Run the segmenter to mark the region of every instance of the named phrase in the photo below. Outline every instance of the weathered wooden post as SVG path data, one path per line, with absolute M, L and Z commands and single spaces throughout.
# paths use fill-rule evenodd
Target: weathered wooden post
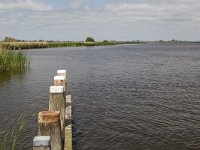
M 65 136 L 66 134 L 65 141 L 64 150 L 72 150 L 72 127 L 73 126 L 70 125 L 66 126 L 65 131 Z
M 61 138 L 61 134 L 60 117 L 60 112 L 56 111 L 41 111 L 43 112 L 39 112 L 38 117 L 38 135 L 41 136 L 50 136 L 51 138 L 51 150 L 63 150 L 63 143 Z
M 51 150 L 50 143 L 50 136 L 35 136 L 33 140 L 33 150 Z
M 50 86 L 50 90 L 49 103 L 49 111 L 59 111 L 60 113 L 61 129 L 62 141 L 64 141 L 64 136 L 65 120 L 65 97 L 64 86 Z
M 71 97 L 71 95 L 67 95 L 66 98 L 66 106 L 70 106 L 72 102 Z
M 65 146 L 64 150 L 72 150 L 72 127 L 71 122 L 72 124 L 72 107 L 71 103 L 72 105 L 71 95 L 67 95 L 66 98 L 66 107 L 67 105 L 65 112 L 65 119 L 66 123 L 65 132 L 65 141 L 64 148 Z
M 67 77 L 66 70 L 57 70 L 57 76 L 65 76 L 65 84 L 66 90 L 67 92 Z M 68 92 L 64 93 L 66 94 Z
M 71 106 L 67 106 L 65 110 L 65 119 L 66 125 L 68 125 L 72 123 L 72 113 Z
M 66 84 L 66 76 L 55 76 L 54 79 L 54 86 L 64 86 L 65 96 L 66 94 L 67 89 Z

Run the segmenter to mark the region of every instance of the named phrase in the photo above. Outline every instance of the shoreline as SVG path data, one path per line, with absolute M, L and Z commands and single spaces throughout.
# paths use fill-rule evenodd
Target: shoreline
M 147 42 L 117 42 L 109 41 L 107 42 L 1 42 L 0 44 L 3 49 L 16 50 L 34 49 L 49 48 L 69 47 L 85 47 L 102 46 L 111 46 L 115 45 L 132 44 L 143 44 Z
M 71 47 L 82 47 L 105 46 L 123 45 L 130 45 L 147 44 L 165 44 L 169 45 L 184 44 L 200 44 L 200 42 L 181 41 L 143 41 L 116 41 L 98 42 L 56 42 L 52 41 L 38 42 L 32 42 L 34 41 L 29 42 L 25 41 L 21 42 L 20 41 L 18 42 L 0 42 L 0 47 L 4 49 L 13 50 L 20 50 L 37 49 L 54 48 Z

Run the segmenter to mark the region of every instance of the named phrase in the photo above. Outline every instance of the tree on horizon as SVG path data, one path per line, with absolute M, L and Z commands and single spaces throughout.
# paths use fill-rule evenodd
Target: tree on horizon
M 94 38 L 92 37 L 87 37 L 85 41 L 86 42 L 95 42 Z

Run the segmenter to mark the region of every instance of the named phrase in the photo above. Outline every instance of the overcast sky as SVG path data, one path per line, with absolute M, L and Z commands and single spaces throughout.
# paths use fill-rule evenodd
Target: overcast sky
M 173 39 L 182 40 L 200 40 L 200 0 L 0 0 L 0 37 L 10 36 L 15 37 L 18 39 L 33 40 L 80 40 L 84 40 L 86 36 L 91 36 L 98 40 L 102 40 L 106 39 L 111 40 L 169 40 Z

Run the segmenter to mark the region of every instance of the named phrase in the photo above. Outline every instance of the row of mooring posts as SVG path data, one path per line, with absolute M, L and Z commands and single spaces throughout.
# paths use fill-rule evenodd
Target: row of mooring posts
M 47 111 L 42 111 L 38 113 L 38 135 L 34 137 L 33 142 L 33 150 L 72 150 L 72 127 L 71 122 L 72 124 L 71 107 L 71 95 L 67 95 L 67 81 L 66 70 L 57 70 L 57 74 L 54 78 L 54 85 L 50 86 L 49 95 L 49 110 Z

